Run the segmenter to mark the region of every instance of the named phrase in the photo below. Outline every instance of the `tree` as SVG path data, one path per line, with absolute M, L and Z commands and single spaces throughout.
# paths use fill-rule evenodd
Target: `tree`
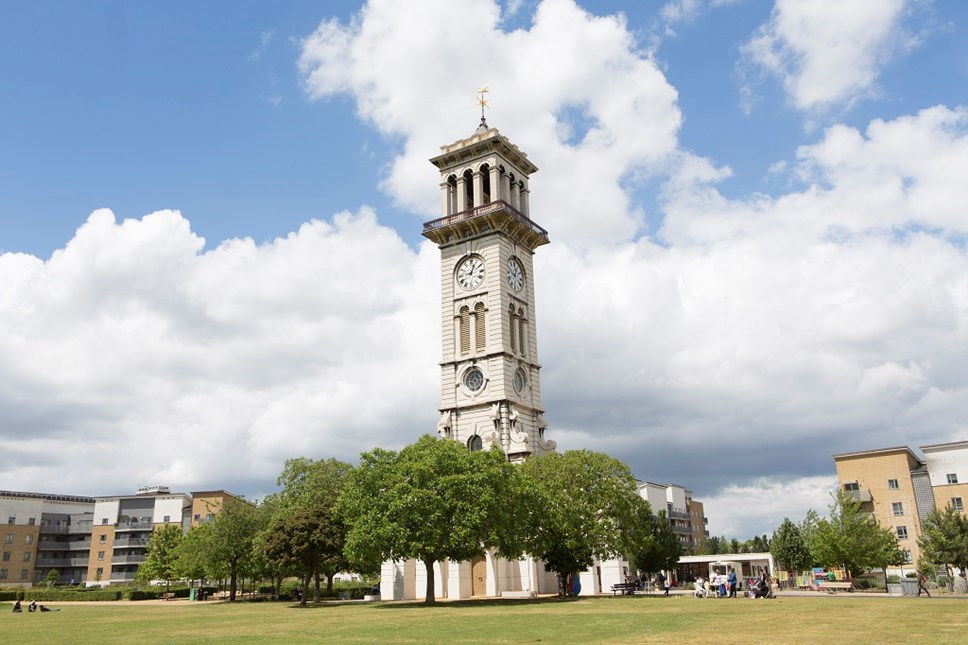
M 354 470 L 338 503 L 337 514 L 347 525 L 346 552 L 355 567 L 374 570 L 384 560 L 416 559 L 424 563 L 427 572 L 426 603 L 435 603 L 434 563 L 446 560 L 466 561 L 480 555 L 485 548 L 495 548 L 506 557 L 515 557 L 521 554 L 521 544 L 513 532 L 514 518 L 519 508 L 517 468 L 509 464 L 500 449 L 472 452 L 460 443 L 427 435 L 398 452 L 377 449 L 362 454 L 359 467 Z
M 949 582 L 949 591 L 953 590 L 953 578 L 951 569 L 952 565 L 964 571 L 968 568 L 968 517 L 957 511 L 949 504 L 943 511 L 936 509 L 929 514 L 922 525 L 922 537 L 917 541 L 922 551 L 922 557 L 931 563 L 944 566 Z
M 526 488 L 534 496 L 528 503 L 528 513 L 520 517 L 527 534 L 527 551 L 543 560 L 547 570 L 556 572 L 562 582 L 569 573 L 584 570 L 593 564 L 594 556 L 608 558 L 627 553 L 634 544 L 630 543 L 641 507 L 636 481 L 625 464 L 603 453 L 582 450 L 533 456 L 520 466 Z
M 260 528 L 260 518 L 255 505 L 229 496 L 212 520 L 204 525 L 205 530 L 199 534 L 204 538 L 201 546 L 206 556 L 206 570 L 223 565 L 228 571 L 230 579 L 230 601 L 235 601 L 239 573 L 252 558 L 254 539 Z
M 59 577 L 59 573 L 57 569 L 51 569 L 48 573 L 45 578 L 45 582 L 47 589 L 51 589 L 57 582 Z
M 343 553 L 345 530 L 341 521 L 334 516 L 332 507 L 316 505 L 296 511 L 291 516 L 276 518 L 265 535 L 263 550 L 267 558 L 280 569 L 297 571 L 301 573 L 304 589 L 308 589 L 310 580 L 321 573 L 327 576 L 328 590 L 332 591 L 333 575 L 348 566 Z M 305 605 L 307 593 L 300 597 L 300 604 Z
M 649 518 L 651 526 L 651 535 L 643 542 L 638 544 L 636 550 L 632 551 L 632 561 L 637 569 L 646 573 L 650 574 L 663 570 L 670 570 L 674 569 L 682 553 L 681 543 L 678 537 L 674 532 L 665 511 L 661 510 L 657 516 Z
M 177 565 L 178 548 L 183 538 L 181 526 L 174 524 L 164 524 L 156 529 L 152 534 L 147 544 L 145 559 L 138 569 L 136 577 L 139 581 L 148 582 L 155 580 L 164 580 L 167 588 L 172 581 L 180 578 Z
M 276 483 L 283 489 L 271 498 L 267 506 L 269 510 L 266 525 L 275 533 L 272 546 L 268 545 L 269 535 L 260 537 L 261 552 L 269 557 L 270 564 L 277 566 L 284 562 L 299 567 L 304 562 L 310 567 L 309 571 L 301 570 L 307 590 L 310 578 L 315 580 L 315 600 L 319 600 L 320 574 L 327 577 L 327 591 L 332 591 L 334 575 L 340 571 L 348 569 L 350 565 L 343 555 L 343 546 L 345 539 L 345 527 L 342 521 L 332 517 L 332 512 L 353 469 L 351 465 L 334 459 L 320 460 L 298 458 L 287 461 Z M 300 524 L 308 517 L 315 517 L 319 519 L 314 530 L 309 533 Z M 279 551 L 283 543 L 298 551 L 289 557 Z M 311 541 L 300 545 L 286 538 L 298 535 Z M 324 528 L 330 533 L 323 535 Z M 305 593 L 301 599 L 305 603 Z
M 801 572 L 809 568 L 813 563 L 810 551 L 799 527 L 786 517 L 773 535 L 769 550 L 775 560 L 785 571 Z
M 850 578 L 870 568 L 896 564 L 901 555 L 896 536 L 891 530 L 881 527 L 873 515 L 862 510 L 861 503 L 855 500 L 845 491 L 839 489 L 830 508 L 830 517 L 818 519 L 812 532 L 811 553 L 815 562 L 826 567 L 843 567 Z

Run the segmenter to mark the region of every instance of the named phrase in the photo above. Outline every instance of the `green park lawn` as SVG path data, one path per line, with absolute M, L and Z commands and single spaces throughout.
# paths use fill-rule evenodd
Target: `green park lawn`
M 549 599 L 442 602 L 430 607 L 417 603 L 328 603 L 304 608 L 284 603 L 192 603 L 185 601 L 51 604 L 61 612 L 12 614 L 11 603 L 0 603 L 0 642 L 5 643 L 272 643 L 316 642 L 333 643 L 467 643 L 673 643 L 817 643 L 821 644 L 902 642 L 961 643 L 968 639 L 968 599 L 869 598 L 839 594 L 810 597 L 783 597 L 773 600 L 726 599 L 702 600 L 689 597 L 604 597 L 568 600 Z

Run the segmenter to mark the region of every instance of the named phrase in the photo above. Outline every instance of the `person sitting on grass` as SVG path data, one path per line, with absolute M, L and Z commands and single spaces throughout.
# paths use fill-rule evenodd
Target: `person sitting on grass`
M 13 613 L 22 613 L 22 607 L 21 602 L 18 598 L 15 603 L 13 607 Z

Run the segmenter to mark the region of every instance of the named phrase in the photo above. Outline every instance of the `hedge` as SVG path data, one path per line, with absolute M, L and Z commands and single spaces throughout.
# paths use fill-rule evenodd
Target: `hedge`
M 113 601 L 120 600 L 122 596 L 122 590 L 99 589 L 81 590 L 38 589 L 36 590 L 30 589 L 23 592 L 22 599 L 28 601 L 34 600 L 39 601 Z

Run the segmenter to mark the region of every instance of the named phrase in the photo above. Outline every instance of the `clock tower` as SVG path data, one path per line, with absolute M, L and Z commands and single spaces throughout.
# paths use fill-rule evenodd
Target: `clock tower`
M 499 445 L 512 461 L 555 450 L 556 443 L 546 439 L 541 396 L 535 318 L 533 254 L 536 248 L 549 242 L 547 231 L 530 219 L 529 176 L 537 170 L 524 153 L 494 128 L 489 128 L 482 115 L 481 124 L 472 136 L 441 147 L 441 154 L 430 160 L 441 172 L 441 217 L 423 224 L 423 235 L 437 244 L 441 253 L 441 320 L 442 326 L 441 401 L 438 431 L 443 437 L 462 442 L 473 451 Z

